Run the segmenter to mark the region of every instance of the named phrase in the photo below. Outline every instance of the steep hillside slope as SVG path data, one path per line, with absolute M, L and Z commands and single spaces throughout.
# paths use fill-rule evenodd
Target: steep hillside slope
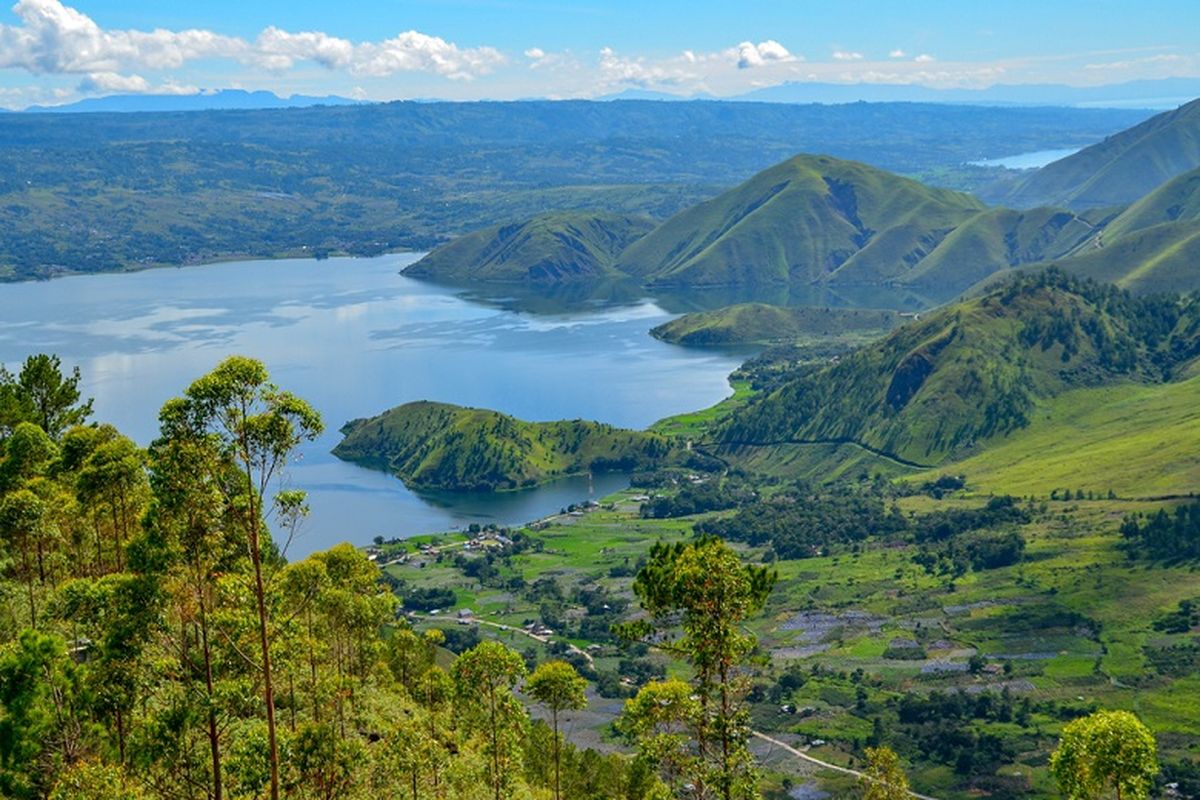
M 933 252 L 898 279 L 901 284 L 939 296 L 960 292 L 982 279 L 1015 266 L 1063 257 L 1082 246 L 1095 234 L 1103 215 L 1081 215 L 1061 209 L 1043 208 L 1021 211 L 996 207 L 978 214 L 950 233 Z
M 654 228 L 655 223 L 647 218 L 604 213 L 563 212 L 540 215 L 524 222 L 499 225 L 465 235 L 433 251 L 403 271 L 410 276 L 449 281 L 508 282 L 529 282 L 546 283 L 611 275 L 613 262 L 621 251 Z
M 1052 271 L 1024 278 L 1006 288 L 943 309 L 837 362 L 802 374 L 736 412 L 717 433 L 717 440 L 727 446 L 795 444 L 852 444 L 908 465 L 936 465 L 971 451 L 988 440 L 1026 427 L 1039 404 L 1070 389 L 1122 382 L 1158 382 L 1195 347 L 1188 335 L 1172 340 L 1185 312 L 1178 301 L 1157 298 L 1143 299 Z
M 543 423 L 525 422 L 497 412 L 430 402 L 416 402 L 399 406 L 369 419 L 353 420 L 341 429 L 345 437 L 332 452 L 339 458 L 392 472 L 412 487 L 457 490 L 497 490 L 521 488 L 566 475 L 644 466 L 667 454 L 666 440 L 655 434 L 618 429 L 608 425 L 580 420 Z
M 928 254 L 950 231 L 983 209 L 982 203 L 968 195 L 929 187 L 873 167 L 828 157 L 803 155 L 774 166 L 720 196 L 678 214 L 627 249 L 617 261 L 617 268 L 650 284 L 664 286 L 727 286 L 820 281 L 837 273 L 846 282 L 877 283 L 892 279 Z
M 1077 210 L 1129 204 L 1139 199 L 1166 181 L 1200 166 L 1200 99 L 1172 111 L 1164 113 L 1038 170 L 1002 199 L 1006 204 L 1027 207 L 1046 205 L 1060 205 Z
M 728 345 L 773 344 L 814 337 L 828 339 L 851 335 L 879 335 L 896 326 L 903 319 L 898 312 L 883 310 L 822 308 L 788 308 L 760 303 L 743 303 L 711 311 L 690 313 L 654 328 L 650 334 L 661 340 L 671 343 L 689 345 Z
M 1105 227 L 1105 239 L 1116 238 L 1163 223 L 1200 221 L 1200 167 L 1168 181 L 1130 206 Z

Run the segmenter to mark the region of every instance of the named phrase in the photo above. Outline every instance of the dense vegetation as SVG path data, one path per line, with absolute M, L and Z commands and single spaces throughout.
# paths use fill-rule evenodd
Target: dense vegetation
M 577 420 L 545 423 L 528 423 L 497 412 L 426 402 L 405 404 L 370 419 L 352 421 L 341 429 L 345 437 L 333 451 L 337 457 L 390 471 L 412 486 L 456 490 L 517 489 L 557 477 L 594 471 L 631 470 L 649 465 L 668 454 L 668 442 L 655 434 L 617 429 L 608 425 Z
M 461 233 L 549 211 L 591 209 L 664 218 L 801 150 L 868 160 L 898 171 L 976 186 L 1002 171 L 961 166 L 981 155 L 1059 147 L 1064 140 L 1092 142 L 1145 117 L 1137 111 L 994 108 L 908 104 L 805 106 L 766 104 L 620 102 L 406 103 L 297 109 L 125 114 L 0 114 L 0 279 L 17 279 L 229 258 L 338 253 L 371 254 L 402 248 L 427 249 Z
M 747 686 L 746 660 L 754 641 L 738 629 L 764 602 L 774 579 L 716 540 L 654 552 L 638 574 L 642 603 L 653 615 L 674 618 L 677 608 L 694 630 L 725 632 L 708 643 L 693 635 L 678 644 L 678 656 L 698 664 L 694 680 L 653 684 L 627 709 L 621 724 L 640 757 L 596 753 L 562 741 L 559 715 L 585 709 L 587 681 L 562 659 L 527 659 L 495 641 L 431 631 L 419 634 L 397 617 L 398 601 L 367 554 L 346 544 L 290 564 L 284 556 L 306 510 L 302 492 L 275 487 L 297 444 L 320 431 L 320 417 L 302 400 L 274 387 L 258 362 L 232 356 L 162 407 L 160 437 L 144 451 L 109 426 L 85 424 L 91 405 L 80 398 L 77 374 L 64 375 L 56 358 L 37 356 L 0 383 L 6 426 L 0 440 L 0 526 L 5 556 L 0 631 L 0 791 L 5 797 L 98 800 L 182 797 L 363 798 L 383 795 L 454 800 L 493 798 L 661 798 L 682 790 L 682 780 L 712 782 L 730 800 L 755 797 L 757 775 L 746 748 L 745 714 L 730 701 Z M 656 700 L 665 691 L 697 697 L 695 708 L 672 710 L 673 720 L 719 748 L 722 758 L 694 761 L 683 751 L 663 751 Z M 404 590 L 409 609 L 456 601 L 444 588 Z M 744 598 L 715 612 L 693 587 L 720 578 L 722 598 Z M 579 600 L 605 614 L 625 601 L 593 591 Z M 547 711 L 552 725 L 532 721 L 530 707 Z M 626 635 L 641 637 L 641 622 Z
M 944 308 L 822 369 L 807 369 L 734 412 L 718 433 L 719 441 L 731 447 L 813 443 L 854 444 L 885 458 L 913 466 L 936 464 L 996 437 L 1006 436 L 1029 425 L 1035 407 L 1071 389 L 1131 381 L 1154 384 L 1169 378 L 1195 354 L 1195 306 L 1174 297 L 1139 298 L 1109 286 L 1101 286 L 1052 271 L 1026 277 L 983 297 Z
M 653 329 L 650 334 L 666 342 L 695 346 L 776 344 L 801 340 L 812 343 L 819 342 L 824 345 L 853 338 L 869 338 L 878 336 L 900 323 L 902 317 L 896 312 L 882 310 L 827 308 L 786 308 L 759 303 L 745 303 L 710 311 L 689 313 Z

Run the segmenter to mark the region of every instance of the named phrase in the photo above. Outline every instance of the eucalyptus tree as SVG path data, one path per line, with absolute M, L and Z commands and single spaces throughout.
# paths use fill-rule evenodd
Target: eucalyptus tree
M 910 791 L 908 781 L 899 757 L 890 747 L 866 748 L 866 763 L 859 784 L 863 800 L 910 800 Z
M 644 641 L 687 660 L 694 670 L 694 687 L 703 708 L 696 744 L 707 780 L 724 800 L 756 797 L 757 777 L 748 747 L 749 721 L 744 701 L 750 683 L 744 667 L 758 644 L 755 636 L 743 628 L 746 620 L 762 609 L 777 577 L 772 570 L 742 563 L 736 552 L 718 538 L 705 537 L 689 543 L 657 544 L 651 549 L 649 560 L 636 577 L 633 589 L 650 618 L 618 626 L 617 631 L 624 639 Z
M 273 553 L 264 520 L 264 499 L 303 441 L 315 439 L 323 429 L 319 414 L 307 403 L 271 383 L 265 366 L 257 360 L 232 355 L 188 387 L 183 396 L 167 402 L 160 416 L 165 439 L 178 436 L 210 442 L 219 451 L 228 469 L 227 480 L 215 482 L 225 493 L 231 509 L 239 516 L 252 568 L 251 591 L 255 602 L 263 695 L 268 731 L 270 770 L 270 798 L 279 800 L 279 751 L 275 714 L 274 686 L 271 665 L 271 638 L 264 559 Z
M 525 710 L 515 698 L 513 690 L 526 673 L 524 662 L 519 654 L 498 642 L 487 640 L 458 656 L 452 668 L 456 692 L 465 722 L 471 728 L 481 731 L 484 736 L 484 750 L 489 760 L 488 780 L 496 800 L 500 800 L 511 786 L 512 778 L 521 771 L 521 754 L 519 741 L 528 721 Z
M 570 663 L 559 660 L 541 663 L 529 678 L 524 689 L 527 694 L 550 711 L 552 721 L 554 773 L 554 795 L 556 800 L 561 800 L 561 747 L 559 731 L 559 714 L 563 711 L 584 709 L 587 704 L 586 690 L 587 682 Z

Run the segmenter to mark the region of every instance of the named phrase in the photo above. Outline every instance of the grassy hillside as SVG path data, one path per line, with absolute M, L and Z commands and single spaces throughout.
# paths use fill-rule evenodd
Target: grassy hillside
M 969 195 L 929 187 L 864 164 L 808 155 L 792 158 L 767 170 L 722 195 L 679 213 L 625 251 L 618 260 L 617 268 L 650 284 L 665 286 L 726 286 L 819 281 L 837 273 L 846 282 L 875 283 L 887 280 L 927 255 L 948 232 L 984 208 Z
M 1054 208 L 1040 208 L 1027 211 L 995 208 L 976 215 L 946 236 L 936 249 L 899 279 L 902 284 L 943 296 L 947 291 L 960 292 L 980 280 L 1014 266 L 1063 257 L 1081 246 L 1094 235 L 1101 220 Z
M 1200 169 L 1194 169 L 1168 181 L 1130 206 L 1105 227 L 1104 238 L 1116 238 L 1163 223 L 1196 221 L 1200 219 Z
M 1195 444 L 1200 441 L 1200 376 L 1156 386 L 1125 382 L 1115 386 L 1072 390 L 1050 400 L 1033 415 L 1028 429 L 989 445 L 981 453 L 939 470 L 966 475 L 973 489 L 1018 495 L 1041 494 L 1052 488 L 1081 490 L 1103 496 L 1111 491 L 1122 497 L 1155 497 L 1200 492 L 1200 453 Z M 934 478 L 931 473 L 915 479 Z
M 1200 166 L 1200 101 L 1193 101 L 1173 111 L 1166 112 L 1036 171 L 1002 199 L 1008 204 L 1024 207 L 1059 204 L 1076 210 L 1130 204 L 1170 179 Z
M 1196 356 L 1195 309 L 1167 299 L 1139 299 L 1116 289 L 1083 282 L 1054 271 L 1023 279 L 1006 288 L 943 309 L 821 369 L 805 371 L 764 396 L 754 399 L 716 431 L 717 440 L 727 447 L 850 444 L 905 466 L 937 465 L 972 452 L 990 442 L 1028 427 L 1045 402 L 1072 389 L 1124 382 L 1154 383 L 1166 378 L 1170 369 Z
M 880 335 L 899 324 L 902 318 L 897 312 L 882 310 L 822 308 L 787 308 L 759 303 L 745 303 L 705 312 L 690 313 L 654 328 L 650 333 L 657 338 L 670 343 L 688 345 L 725 345 L 776 344 L 816 338 L 826 341 L 831 338 L 844 339 L 848 336 L 862 339 Z
M 666 440 L 655 434 L 624 430 L 598 423 L 577 420 L 542 423 L 525 422 L 497 412 L 430 402 L 414 402 L 397 407 L 372 418 L 352 421 L 341 429 L 345 437 L 332 452 L 339 458 L 392 472 L 412 487 L 457 490 L 500 490 L 521 488 L 566 475 L 644 466 L 667 454 Z
M 655 223 L 648 218 L 604 213 L 569 212 L 544 214 L 523 222 L 498 225 L 466 235 L 438 248 L 403 271 L 409 276 L 451 281 L 506 282 L 528 282 L 547 283 L 578 279 L 592 279 L 615 275 L 612 265 L 617 255 L 633 242 L 653 229 Z

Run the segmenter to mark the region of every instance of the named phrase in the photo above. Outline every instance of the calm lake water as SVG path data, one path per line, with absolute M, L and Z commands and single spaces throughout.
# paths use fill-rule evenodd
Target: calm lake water
M 970 164 L 978 166 L 1001 167 L 1017 170 L 1022 169 L 1037 169 L 1078 152 L 1081 148 L 1065 148 L 1034 151 L 996 158 L 969 162 Z
M 364 544 L 378 534 L 388 537 L 449 529 L 474 522 L 521 523 L 627 485 L 623 476 L 571 479 L 525 492 L 497 494 L 413 494 L 394 477 L 342 462 L 329 455 L 345 420 L 375 414 L 403 402 L 426 399 L 497 409 L 527 419 L 588 418 L 628 427 L 644 427 L 665 416 L 711 405 L 730 393 L 726 378 L 740 361 L 738 354 L 702 352 L 659 343 L 647 331 L 673 315 L 651 300 L 632 296 L 581 299 L 567 312 L 550 303 L 529 314 L 520 302 L 469 300 L 456 291 L 407 279 L 397 274 L 415 255 L 389 255 L 380 258 L 241 262 L 0 286 L 0 362 L 14 370 L 30 352 L 52 352 L 83 371 L 85 394 L 95 398 L 96 420 L 110 422 L 144 445 L 155 438 L 160 405 L 232 352 L 264 360 L 277 384 L 310 401 L 323 415 L 328 431 L 289 469 L 289 485 L 309 491 L 312 513 L 289 556 L 294 557 L 343 541 Z

